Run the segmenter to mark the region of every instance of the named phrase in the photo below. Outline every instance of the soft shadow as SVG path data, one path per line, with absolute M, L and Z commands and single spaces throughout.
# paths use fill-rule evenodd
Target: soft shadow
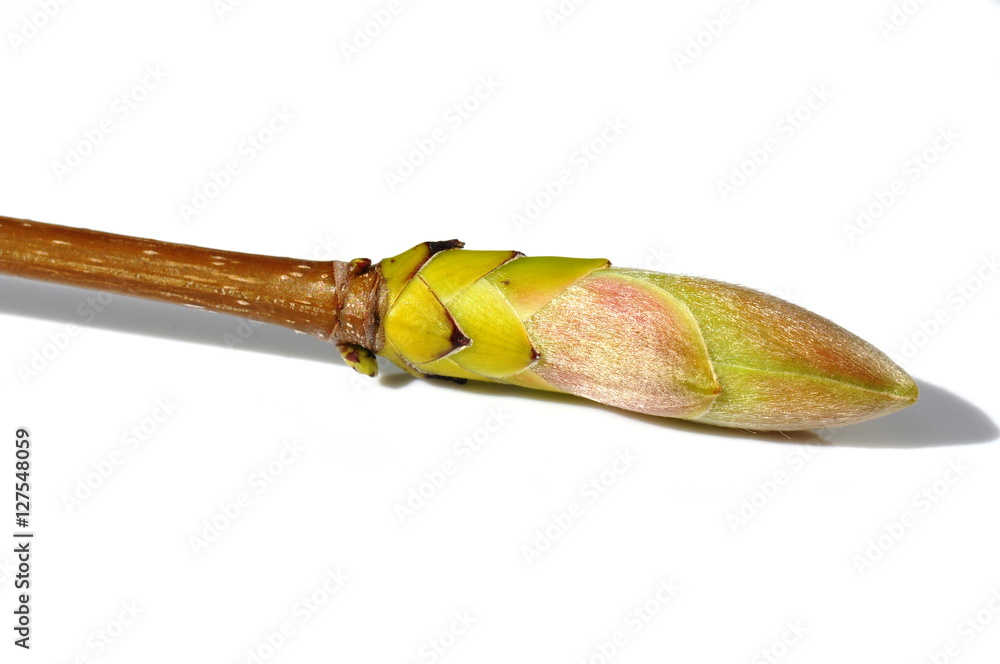
M 116 295 L 88 324 L 86 311 L 92 309 L 87 303 L 87 298 L 94 298 L 101 293 L 96 291 L 11 277 L 0 277 L 0 313 L 40 319 L 87 328 L 97 328 L 180 341 L 217 346 L 307 360 L 342 364 L 336 348 L 313 337 L 277 326 L 249 324 L 234 316 L 138 298 Z M 78 311 L 81 306 L 85 307 L 83 315 Z
M 841 446 L 883 448 L 907 448 L 981 443 L 997 440 L 1000 432 L 995 422 L 983 411 L 968 401 L 941 387 L 921 380 L 916 380 L 921 393 L 917 403 L 903 410 L 873 421 L 826 431 L 824 436 L 832 445 Z
M 892 448 L 913 448 L 980 443 L 996 440 L 1000 433 L 996 424 L 978 407 L 941 387 L 919 380 L 920 397 L 917 403 L 904 410 L 869 422 L 818 431 L 761 432 L 720 427 L 681 420 L 630 412 L 560 393 L 529 390 L 513 386 L 471 381 L 463 385 L 443 380 L 435 381 L 441 388 L 475 392 L 497 398 L 544 400 L 584 408 L 596 408 L 609 411 L 617 416 L 639 421 L 665 429 L 703 434 L 720 437 L 779 443 L 820 444 L 839 447 Z M 399 389 L 415 379 L 403 372 L 380 377 L 380 385 Z

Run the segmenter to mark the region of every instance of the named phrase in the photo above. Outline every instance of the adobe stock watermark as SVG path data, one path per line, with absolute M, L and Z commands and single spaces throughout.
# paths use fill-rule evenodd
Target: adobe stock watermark
M 918 525 L 919 521 L 936 507 L 971 470 L 960 458 L 949 461 L 945 470 L 940 477 L 911 496 L 912 509 L 903 510 L 899 515 L 883 525 L 880 533 L 869 539 L 863 551 L 854 555 L 852 561 L 857 573 L 863 577 Z
M 890 357 L 897 363 L 904 366 L 914 359 L 989 285 L 1000 271 L 1000 262 L 995 254 L 981 258 L 975 268 L 963 279 L 946 292 L 943 303 L 934 310 L 932 314 L 917 321 L 912 330 L 900 339 L 900 343 L 895 352 L 889 351 Z
M 200 184 L 194 187 L 190 199 L 178 204 L 178 211 L 184 223 L 190 223 L 209 208 L 212 203 L 257 159 L 295 122 L 296 116 L 285 106 L 272 108 L 270 115 L 259 128 L 246 135 L 238 144 L 234 154 L 224 161 L 219 168 L 210 170 Z
M 9 31 L 7 37 L 12 50 L 16 54 L 30 42 L 34 39 L 61 13 L 63 8 L 70 3 L 70 0 L 38 0 L 37 9 L 22 17 L 18 29 Z
M 175 415 L 178 406 L 170 397 L 155 399 L 149 414 L 136 421 L 118 435 L 118 445 L 105 457 L 92 462 L 88 471 L 78 477 L 72 489 L 61 494 L 61 501 L 70 516 L 78 509 L 114 476 L 139 451 L 144 448 L 162 426 Z
M 78 337 L 82 327 L 73 323 L 69 323 L 48 334 L 43 342 L 31 350 L 29 358 L 19 363 L 17 367 L 17 372 L 24 386 L 27 386 L 49 368 L 71 345 L 74 339 Z M 87 295 L 74 311 L 83 324 L 91 324 L 113 301 L 115 297 L 112 293 L 103 292 L 92 295 Z
M 700 27 L 688 36 L 683 47 L 678 48 L 672 51 L 672 58 L 679 73 L 684 73 L 685 68 L 691 66 L 709 50 L 737 20 L 739 16 L 751 8 L 751 0 L 732 0 L 729 4 L 708 18 L 703 20 Z
M 453 444 L 450 453 L 430 470 L 423 473 L 410 489 L 405 497 L 394 504 L 393 511 L 400 524 L 404 525 L 451 481 L 493 438 L 511 418 L 511 414 L 504 407 L 490 408 L 482 424 L 463 436 Z
M 599 130 L 589 139 L 580 144 L 570 153 L 566 167 L 562 168 L 550 179 L 543 179 L 537 191 L 524 199 L 524 206 L 509 216 L 516 231 L 520 233 L 540 219 L 543 213 L 547 210 L 577 181 L 577 177 L 587 171 L 607 152 L 611 145 L 619 141 L 629 126 L 618 115 L 604 120 Z
M 629 450 L 623 449 L 616 452 L 615 458 L 604 471 L 587 479 L 579 488 L 580 499 L 571 501 L 562 509 L 550 513 L 548 522 L 540 528 L 536 529 L 528 542 L 521 545 L 520 550 L 523 560 L 528 566 L 532 565 L 583 518 L 588 507 L 596 504 L 617 483 L 619 479 L 630 471 L 638 460 Z
M 923 149 L 911 155 L 901 164 L 899 176 L 895 178 L 883 189 L 876 189 L 867 203 L 857 207 L 855 221 L 843 224 L 844 233 L 852 245 L 879 220 L 909 191 L 908 186 L 916 183 L 939 161 L 942 155 L 950 150 L 960 136 L 951 126 L 947 125 L 938 129 L 934 139 Z
M 238 349 L 250 339 L 258 328 L 266 324 L 262 322 L 248 318 L 239 318 L 231 331 L 224 332 L 222 336 L 222 340 L 225 346 L 231 351 Z
M 224 332 L 222 336 L 223 344 L 232 351 L 240 348 L 255 334 L 256 330 L 268 324 L 252 318 L 244 317 L 237 320 L 231 331 Z M 338 249 L 340 245 L 330 234 L 323 236 L 317 236 L 308 252 L 313 261 L 329 261 L 336 260 L 339 255 Z M 273 319 L 275 308 L 272 302 L 264 300 L 256 300 L 252 302 L 240 300 L 236 302 L 247 308 L 245 312 L 263 318 Z M 295 266 L 299 272 L 292 272 L 290 276 L 297 277 L 318 268 L 304 263 Z M 223 256 L 214 256 L 219 262 L 212 263 L 221 267 L 225 265 Z
M 962 654 L 964 648 L 968 648 L 985 631 L 1000 620 L 1000 588 L 994 588 L 980 608 L 962 618 L 955 626 L 956 637 L 947 641 L 938 648 L 927 651 L 927 659 L 932 664 L 950 664 Z
M 654 271 L 666 271 L 674 258 L 672 251 L 664 244 L 659 244 L 655 246 L 649 246 L 642 262 L 643 268 Z
M 369 393 L 377 384 L 375 378 L 367 376 L 353 370 L 347 370 L 347 378 L 355 397 L 360 398 Z M 384 367 L 379 368 L 380 373 L 384 373 Z
M 218 19 L 222 22 L 238 9 L 246 4 L 248 0 L 213 0 L 212 5 L 212 9 Z
M 93 658 L 98 657 L 106 653 L 114 644 L 119 642 L 134 625 L 140 616 L 145 613 L 146 607 L 141 606 L 137 600 L 124 600 L 114 611 L 114 615 L 103 625 L 89 634 L 85 639 L 83 648 L 79 649 L 73 657 L 67 657 L 66 661 L 86 663 L 91 662 Z
M 61 183 L 69 176 L 76 172 L 121 125 L 150 98 L 151 94 L 162 86 L 169 74 L 159 64 L 146 66 L 138 81 L 114 97 L 109 106 L 108 112 L 100 119 L 81 130 L 80 137 L 65 147 L 61 158 L 52 161 L 51 168 L 57 182 Z
M 389 0 L 384 6 L 371 11 L 368 17 L 361 23 L 355 26 L 350 38 L 341 41 L 339 45 L 340 50 L 346 61 L 349 64 L 377 40 L 402 12 L 406 6 L 412 4 L 413 0 Z
M 316 261 L 323 261 L 344 260 L 341 252 L 342 244 L 338 238 L 328 233 L 321 236 L 316 236 L 313 241 L 312 245 L 307 251 L 310 258 Z
M 551 31 L 554 32 L 575 15 L 579 8 L 586 4 L 589 0 L 560 0 L 545 10 L 544 17 Z
M 479 77 L 475 86 L 470 92 L 454 102 L 443 112 L 440 125 L 430 130 L 423 136 L 413 140 L 413 148 L 400 153 L 396 158 L 397 166 L 393 169 L 383 171 L 383 177 L 391 193 L 393 192 L 415 173 L 457 131 L 467 123 L 498 90 L 502 84 L 491 74 Z
M 232 330 L 224 332 L 222 336 L 223 343 L 231 352 L 241 347 L 253 336 L 257 329 L 266 324 L 251 317 L 240 317 L 233 326 Z M 272 318 L 275 308 L 272 302 L 264 300 L 256 300 L 252 302 L 239 299 L 238 303 L 246 307 L 245 313 L 249 316 Z M 302 271 L 314 269 L 310 266 L 305 264 L 297 266 Z M 291 275 L 300 276 L 302 272 Z
M 294 464 L 305 450 L 305 446 L 293 438 L 283 442 L 280 450 L 272 460 L 254 470 L 246 479 L 246 489 L 238 491 L 232 498 L 219 503 L 215 513 L 202 521 L 200 529 L 197 534 L 190 535 L 187 540 L 195 557 L 200 556 L 239 520 L 252 505 L 255 497 L 259 497 L 268 491 L 279 478 L 283 476 L 290 466 Z
M 740 504 L 726 513 L 726 520 L 733 534 L 737 534 L 759 515 L 767 506 L 771 504 L 791 481 L 798 474 L 821 453 L 822 444 L 804 444 L 795 446 L 785 456 L 782 464 L 767 477 L 759 482 L 741 499 Z M 835 430 L 825 430 L 819 434 L 826 432 L 833 434 Z
M 750 664 L 775 664 L 788 655 L 793 646 L 797 645 L 807 633 L 808 629 L 803 625 L 801 620 L 790 620 L 785 622 L 783 632 L 769 644 L 759 649 L 750 659 Z
M 470 629 L 474 625 L 478 622 L 478 618 L 467 610 L 458 610 L 453 612 L 446 626 L 441 629 L 418 646 L 417 655 L 420 661 L 435 662 L 444 657 Z
M 274 658 L 283 647 L 297 634 L 300 627 L 306 624 L 320 611 L 338 596 L 351 577 L 339 567 L 326 569 L 318 585 L 295 600 L 289 609 L 288 616 L 272 630 L 265 629 L 261 632 L 259 641 L 254 645 L 246 649 L 244 661 L 248 664 L 263 664 Z
M 884 41 L 888 41 L 892 37 L 908 24 L 911 19 L 927 4 L 928 0 L 904 0 L 900 2 L 893 3 L 888 15 L 877 20 L 876 26 Z
M 716 189 L 724 203 L 739 191 L 786 145 L 798 134 L 834 96 L 825 84 L 810 86 L 809 93 L 804 101 L 783 114 L 774 124 L 772 134 L 759 145 L 745 149 L 746 158 L 730 168 L 730 174 L 725 178 L 721 178 L 716 181 Z
M 610 664 L 631 641 L 633 637 L 637 635 L 666 607 L 674 601 L 678 592 L 678 584 L 670 577 L 660 579 L 655 588 L 649 596 L 629 609 L 622 618 L 623 625 L 606 638 L 596 642 L 591 652 L 583 657 L 578 658 L 577 664 Z

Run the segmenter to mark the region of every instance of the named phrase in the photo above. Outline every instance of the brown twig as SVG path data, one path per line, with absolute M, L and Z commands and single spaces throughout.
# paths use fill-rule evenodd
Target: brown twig
M 162 301 L 245 317 L 254 320 L 284 326 L 331 341 L 377 348 L 378 323 L 375 306 L 381 291 L 380 277 L 367 261 L 313 261 L 218 250 L 0 216 L 0 273 Z

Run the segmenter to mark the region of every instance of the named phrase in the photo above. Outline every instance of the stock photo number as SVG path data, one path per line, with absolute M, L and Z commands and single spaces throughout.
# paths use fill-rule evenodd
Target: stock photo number
M 22 428 L 15 432 L 15 521 L 16 529 L 13 535 L 15 539 L 14 552 L 17 560 L 16 573 L 14 577 L 15 603 L 14 618 L 15 645 L 26 649 L 30 648 L 31 626 L 30 594 L 31 582 L 30 566 L 32 533 L 28 530 L 30 523 L 30 432 Z

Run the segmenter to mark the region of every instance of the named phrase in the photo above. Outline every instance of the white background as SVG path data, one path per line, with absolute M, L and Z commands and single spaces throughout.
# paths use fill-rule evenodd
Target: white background
M 387 3 L 247 2 L 222 12 L 209 0 L 157 5 L 119 1 L 45 3 L 6 1 L 0 14 L 0 214 L 226 249 L 321 259 L 392 256 L 423 240 L 464 239 L 468 247 L 611 259 L 613 263 L 734 281 L 781 295 L 840 323 L 896 357 L 922 386 L 922 401 L 905 412 L 835 432 L 757 435 L 622 413 L 579 400 L 510 389 L 410 380 L 384 364 L 382 378 L 365 382 L 343 366 L 334 348 L 279 328 L 249 327 L 238 319 L 120 297 L 94 304 L 94 292 L 0 277 L 0 420 L 5 484 L 12 482 L 13 431 L 28 426 L 33 438 L 33 649 L 13 648 L 11 546 L 0 557 L 4 662 L 248 661 L 248 649 L 267 661 L 602 662 L 602 650 L 616 662 L 688 661 L 889 662 L 996 662 L 1000 645 L 1000 481 L 996 364 L 997 149 L 1000 144 L 1000 2 L 839 2 L 588 2 L 554 23 L 555 2 L 406 2 L 358 53 L 344 50 Z M 397 187 L 385 178 L 438 128 L 446 139 Z M 195 216 L 181 212 L 230 159 L 241 169 Z M 252 160 L 243 142 L 266 127 L 277 109 L 295 116 Z M 579 157 L 610 121 L 622 129 L 592 160 Z M 225 527 L 198 555 L 191 543 L 213 519 Z M 554 200 L 538 196 L 565 169 L 572 180 Z M 250 501 L 229 523 L 219 509 L 244 492 Z M 300 599 L 314 592 L 327 601 L 304 622 Z M 419 489 L 431 496 L 404 520 L 398 510 Z M 260 493 L 253 477 L 268 464 L 282 473 Z M 454 472 L 432 493 L 423 482 L 451 461 Z M 580 516 L 560 531 L 551 520 L 576 502 Z M 545 207 L 527 225 L 513 223 L 531 199 Z M 4 484 L 3 531 L 13 531 L 11 489 Z M 597 496 L 580 488 L 603 473 L 613 483 Z M 325 597 L 324 578 L 338 570 L 349 578 Z M 455 639 L 447 634 L 463 611 L 474 623 Z M 116 451 L 122 460 L 105 479 L 93 474 Z M 859 206 L 881 214 L 855 233 Z M 286 621 L 292 630 L 275 651 L 266 644 Z M 88 154 L 67 173 L 56 167 L 78 149 Z M 122 628 L 122 603 L 134 603 L 140 615 Z M 462 102 L 476 108 L 458 123 L 448 111 Z M 77 504 L 66 503 L 88 481 L 99 486 Z M 657 613 L 644 623 L 632 611 L 646 604 Z M 290 440 L 302 451 L 277 462 Z M 615 475 L 617 454 L 635 459 Z M 486 441 L 469 455 L 465 437 Z

